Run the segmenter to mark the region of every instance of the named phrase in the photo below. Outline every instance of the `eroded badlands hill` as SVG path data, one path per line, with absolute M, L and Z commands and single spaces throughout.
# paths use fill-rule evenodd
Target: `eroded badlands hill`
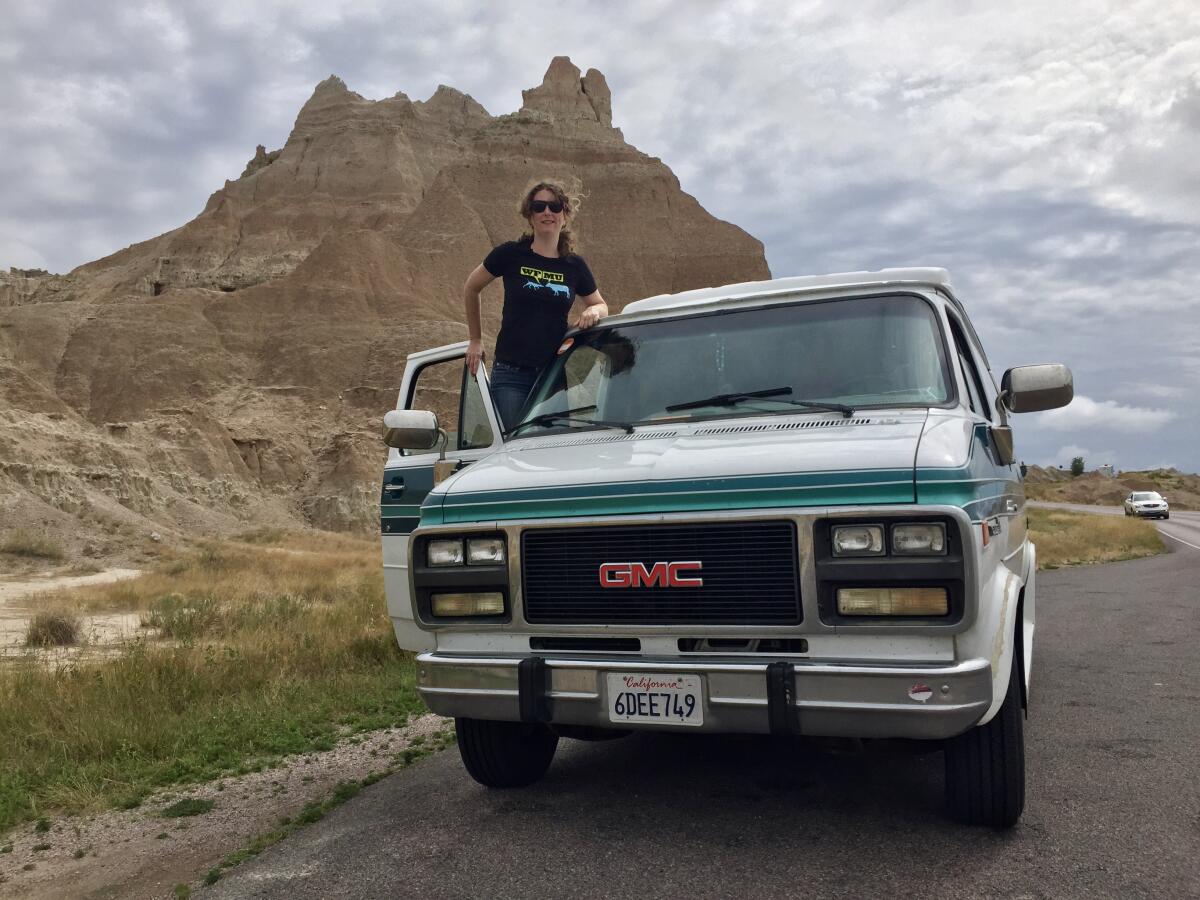
M 516 113 L 494 117 L 470 97 L 444 86 L 426 101 L 363 99 L 334 76 L 321 83 L 301 110 L 285 146 L 269 154 L 261 146 L 242 175 L 213 194 L 202 213 L 184 226 L 57 277 L 18 273 L 0 276 L 0 535 L 14 527 L 48 529 L 66 537 L 70 549 L 102 554 L 152 533 L 224 532 L 266 523 L 369 530 L 375 527 L 378 470 L 383 455 L 377 421 L 393 401 L 407 352 L 464 338 L 459 293 L 465 274 L 496 244 L 520 232 L 513 201 L 531 177 L 576 178 L 587 195 L 579 220 L 583 249 L 612 307 L 655 293 L 769 277 L 760 241 L 701 209 L 664 164 L 629 145 L 611 121 L 611 98 L 603 75 L 559 57 Z M 494 337 L 501 297 L 495 285 L 485 295 L 485 329 Z

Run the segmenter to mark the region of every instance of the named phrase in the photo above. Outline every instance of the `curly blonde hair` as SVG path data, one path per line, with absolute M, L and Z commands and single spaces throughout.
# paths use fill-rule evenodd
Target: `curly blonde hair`
M 559 236 L 557 251 L 560 258 L 578 253 L 577 237 L 571 227 L 571 222 L 582 202 L 582 194 L 578 189 L 570 190 L 561 182 L 549 180 L 538 180 L 530 183 L 523 194 L 517 208 L 518 213 L 527 225 L 533 214 L 531 204 L 534 196 L 541 190 L 547 190 L 554 194 L 555 198 L 563 204 L 564 224 Z M 534 236 L 530 231 L 521 235 L 521 242 L 531 242 Z

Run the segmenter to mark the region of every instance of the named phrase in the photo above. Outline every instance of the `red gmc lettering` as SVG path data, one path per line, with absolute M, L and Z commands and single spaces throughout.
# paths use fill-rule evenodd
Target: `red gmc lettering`
M 702 577 L 687 578 L 681 576 L 680 572 L 699 572 L 702 568 L 702 561 L 683 561 L 669 564 L 669 584 L 674 587 L 698 587 L 703 585 Z
M 680 561 L 678 562 L 655 562 L 648 568 L 642 562 L 617 562 L 601 564 L 599 568 L 599 583 L 602 588 L 652 587 L 703 587 L 703 579 L 699 577 L 686 577 L 683 573 L 699 572 L 702 568 L 702 561 Z

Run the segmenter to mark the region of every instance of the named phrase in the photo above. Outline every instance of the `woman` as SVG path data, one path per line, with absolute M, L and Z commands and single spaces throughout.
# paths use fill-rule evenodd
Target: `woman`
M 576 295 L 586 304 L 575 326 L 587 329 L 609 312 L 584 259 L 573 252 L 573 236 L 569 226 L 577 205 L 558 182 L 540 181 L 525 191 L 518 210 L 531 229 L 518 240 L 497 246 L 469 276 L 464 287 L 464 302 L 469 335 L 467 363 L 473 376 L 484 357 L 481 335 L 480 291 L 496 278 L 504 278 L 504 303 L 489 387 L 503 426 L 508 430 L 515 426 L 539 371 L 555 355 L 567 330 L 567 316 Z

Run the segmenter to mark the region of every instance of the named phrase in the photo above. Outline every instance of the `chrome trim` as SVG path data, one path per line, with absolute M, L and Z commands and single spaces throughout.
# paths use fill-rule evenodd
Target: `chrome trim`
M 975 724 L 987 712 L 992 700 L 991 664 L 986 659 L 973 659 L 951 665 L 921 664 L 880 666 L 796 661 L 793 694 L 801 735 L 941 739 L 958 734 Z M 578 659 L 545 657 L 552 723 L 609 727 L 606 674 L 623 672 L 701 675 L 705 716 L 699 730 L 717 732 L 769 733 L 766 667 L 772 658 L 751 664 L 740 660 L 613 659 L 607 658 Z M 432 711 L 441 715 L 519 721 L 518 665 L 523 657 L 454 656 L 428 651 L 417 656 L 418 690 Z M 924 701 L 911 698 L 907 692 L 917 684 L 929 685 L 931 693 Z M 636 725 L 622 722 L 621 727 L 695 730 L 698 726 Z

